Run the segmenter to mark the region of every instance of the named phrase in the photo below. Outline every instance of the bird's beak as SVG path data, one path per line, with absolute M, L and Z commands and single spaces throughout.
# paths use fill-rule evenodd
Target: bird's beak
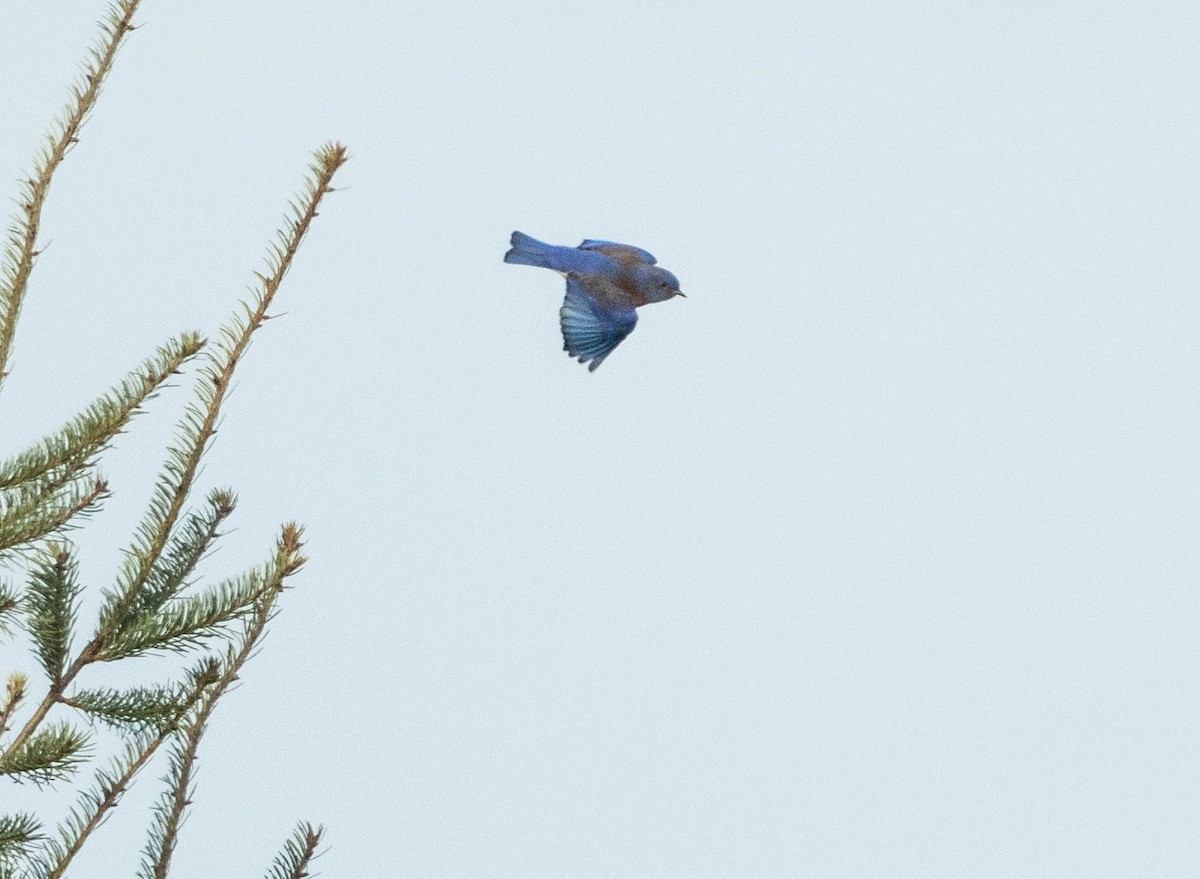
M 681 296 L 682 297 L 687 298 L 685 294 L 681 291 L 677 290 L 676 293 L 677 296 Z

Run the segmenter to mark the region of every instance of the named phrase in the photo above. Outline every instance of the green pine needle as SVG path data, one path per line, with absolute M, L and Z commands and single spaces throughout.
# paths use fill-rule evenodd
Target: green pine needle
M 19 857 L 25 854 L 32 845 L 43 838 L 41 825 L 32 814 L 26 812 L 0 816 L 0 864 L 10 864 Z
M 91 742 L 85 732 L 65 722 L 58 722 L 47 726 L 27 739 L 20 748 L 0 759 L 0 775 L 10 775 L 16 780 L 30 780 L 40 784 L 62 780 L 70 776 L 87 757 L 86 750 Z
M 45 841 L 29 875 L 45 879 L 56 879 L 64 874 L 79 851 L 118 803 L 134 778 L 152 757 L 164 740 L 164 734 L 141 732 L 128 737 L 122 754 L 105 767 L 95 771 L 93 788 L 82 790 L 77 804 L 60 824 L 58 838 L 49 838 Z
M 151 571 L 142 590 L 134 597 L 126 614 L 126 620 L 132 620 L 144 614 L 158 611 L 168 601 L 176 597 L 185 588 L 197 565 L 208 552 L 219 535 L 219 530 L 223 522 L 234 510 L 237 500 L 233 492 L 227 489 L 212 491 L 203 509 L 191 513 L 184 521 Z
M 345 145 L 330 142 L 316 152 L 300 203 L 293 206 L 293 213 L 278 232 L 279 244 L 269 245 L 268 273 L 256 273 L 262 284 L 251 302 L 242 302 L 243 317 L 222 328 L 215 344 L 207 349 L 194 401 L 187 407 L 146 515 L 140 526 L 114 591 L 109 594 L 105 611 L 108 622 L 118 621 L 150 576 L 174 531 L 202 459 L 216 431 L 223 403 L 234 374 L 255 333 L 270 317 L 269 310 L 300 245 L 317 215 L 323 196 L 333 191 L 332 180 L 339 168 L 349 159 Z
M 0 583 L 0 635 L 6 635 L 10 633 L 18 615 L 20 607 L 20 595 L 15 588 L 5 583 Z
M 174 599 L 161 608 L 127 620 L 101 639 L 95 655 L 98 660 L 109 661 L 154 651 L 182 652 L 196 647 L 234 622 L 251 614 L 264 596 L 283 588 L 284 579 L 299 570 L 306 560 L 302 553 L 301 531 L 296 525 L 287 525 L 284 530 L 274 557 L 266 564 L 238 577 L 227 580 L 196 595 Z M 106 630 L 102 621 L 101 632 Z
M 124 427 L 148 399 L 179 371 L 185 362 L 199 352 L 205 343 L 197 333 L 186 333 L 164 345 L 109 392 L 97 399 L 65 426 L 36 445 L 0 464 L 0 490 L 51 476 L 60 470 L 76 475 L 91 462 Z
M 81 690 L 62 700 L 66 704 L 83 711 L 110 726 L 120 729 L 137 729 L 141 728 L 168 729 L 177 721 L 186 694 L 178 686 L 147 686 L 124 690 L 108 689 Z
M 182 652 L 192 649 L 218 633 L 229 624 L 251 612 L 255 602 L 264 589 L 264 579 L 260 571 L 252 571 L 245 575 L 225 581 L 196 595 L 175 600 L 156 612 L 145 613 L 129 621 L 102 643 L 96 657 L 103 662 L 153 652 Z
M 41 825 L 33 814 L 27 813 L 17 813 L 8 815 L 0 815 L 0 879 L 8 879 L 16 876 L 18 866 L 27 863 L 34 847 L 44 839 Z
M 178 731 L 172 723 L 155 730 L 147 728 L 136 730 L 127 736 L 124 752 L 106 767 L 96 770 L 94 787 L 81 793 L 79 802 L 60 827 L 59 838 L 47 840 L 31 875 L 52 879 L 63 875 L 78 852 L 117 805 L 137 774 L 147 765 L 162 744 Z M 211 655 L 188 671 L 188 685 L 179 691 L 178 714 L 183 715 L 195 710 L 198 703 L 208 704 L 205 698 L 213 686 L 222 681 L 222 662 Z
M 26 698 L 28 680 L 24 673 L 15 670 L 9 674 L 6 684 L 4 697 L 0 704 L 0 738 L 9 730 L 13 713 Z
M 307 867 L 316 856 L 316 850 L 322 839 L 324 828 L 320 826 L 315 827 L 307 822 L 301 822 L 275 859 L 271 868 L 266 875 L 266 879 L 301 879 L 310 875 Z
M 273 615 L 286 578 L 303 564 L 301 530 L 292 523 L 284 527 L 277 545 L 275 558 L 269 567 L 271 572 L 255 601 L 236 649 L 231 647 L 225 660 L 219 667 L 219 674 L 180 725 L 180 736 L 173 741 L 166 789 L 156 809 L 149 842 L 144 850 L 139 879 L 165 879 L 187 808 L 190 804 L 198 749 L 212 713 L 260 642 Z
M 17 200 L 19 212 L 9 229 L 7 245 L 0 256 L 0 386 L 4 382 L 17 324 L 30 276 L 40 251 L 37 246 L 42 210 L 55 172 L 71 148 L 78 143 L 80 131 L 96 101 L 122 41 L 133 28 L 132 18 L 141 0 L 120 0 L 110 8 L 108 18 L 101 23 L 102 35 L 80 77 L 71 88 L 71 99 L 36 158 L 33 173 L 23 181 Z
M 74 520 L 95 510 L 100 500 L 108 496 L 107 483 L 103 480 L 88 480 L 69 483 L 64 491 L 51 483 L 41 483 L 38 487 L 24 486 L 16 493 L 6 493 L 6 497 L 0 497 L 0 558 L 5 550 L 25 546 L 61 530 Z
M 37 559 L 31 574 L 25 599 L 28 627 L 40 661 L 53 687 L 58 687 L 65 671 L 76 614 L 76 599 L 81 591 L 77 579 L 77 563 L 66 545 L 51 545 L 43 555 Z
M 270 319 L 271 304 L 347 153 L 340 144 L 328 144 L 316 154 L 306 185 L 269 251 L 266 273 L 254 273 L 260 283 L 207 353 L 194 396 L 186 407 L 153 496 L 113 590 L 107 594 L 93 639 L 72 654 L 73 632 L 80 589 L 74 550 L 63 542 L 46 545 L 46 538 L 74 526 L 107 496 L 107 483 L 96 473 L 96 461 L 152 396 L 206 343 L 193 333 L 167 344 L 58 431 L 0 463 L 0 563 L 14 556 L 29 576 L 24 595 L 0 582 L 0 635 L 6 624 L 23 622 L 51 684 L 36 695 L 22 724 L 13 720 L 28 696 L 26 675 L 12 671 L 0 700 L 0 776 L 44 785 L 66 779 L 92 754 L 89 732 L 54 718 L 67 705 L 117 729 L 124 743 L 120 755 L 100 769 L 55 833 L 44 833 L 32 815 L 0 816 L 0 879 L 58 879 L 162 745 L 173 741 L 171 783 L 151 832 L 154 876 L 165 876 L 191 793 L 197 748 L 216 703 L 231 688 L 266 631 L 288 577 L 305 564 L 299 527 L 285 526 L 272 559 L 248 573 L 203 590 L 195 589 L 196 568 L 212 547 L 236 501 L 231 491 L 213 492 L 199 509 L 186 512 L 202 456 L 213 439 L 235 371 L 255 332 Z M 56 169 L 77 143 L 122 41 L 131 31 L 140 0 L 112 0 L 99 40 L 71 91 L 70 100 L 18 191 L 16 216 L 0 246 L 0 387 L 8 373 L 18 317 L 38 255 L 42 210 Z M 228 650 L 206 655 L 180 682 L 129 688 L 74 689 L 77 674 L 97 662 L 158 651 L 182 651 L 233 627 Z M 306 876 L 323 831 L 302 824 L 274 862 L 271 879 Z

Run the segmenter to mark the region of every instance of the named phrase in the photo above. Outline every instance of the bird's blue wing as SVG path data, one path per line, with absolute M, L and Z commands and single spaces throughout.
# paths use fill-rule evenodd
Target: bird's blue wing
M 612 351 L 635 327 L 637 320 L 636 312 L 633 308 L 607 307 L 588 294 L 577 278 L 568 277 L 564 302 L 560 310 L 560 319 L 565 351 L 582 363 L 589 362 L 589 371 L 594 371 Z
M 610 241 L 587 239 L 580 244 L 578 249 L 598 251 L 612 258 L 624 263 L 647 263 L 652 265 L 656 263 L 655 257 L 646 250 L 630 245 Z

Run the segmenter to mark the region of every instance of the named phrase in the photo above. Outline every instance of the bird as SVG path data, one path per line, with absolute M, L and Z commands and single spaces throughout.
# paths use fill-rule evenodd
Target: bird
M 654 255 L 638 247 L 605 240 L 587 239 L 576 247 L 547 244 L 519 231 L 513 231 L 504 262 L 550 269 L 563 275 L 566 280 L 566 295 L 560 310 L 560 323 L 566 352 L 581 363 L 587 363 L 589 372 L 595 371 L 605 359 L 633 330 L 637 322 L 637 307 L 683 295 L 676 275 L 656 265 Z

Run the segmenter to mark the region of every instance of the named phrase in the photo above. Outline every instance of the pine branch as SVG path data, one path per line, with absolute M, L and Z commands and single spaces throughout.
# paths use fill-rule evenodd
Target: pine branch
M 196 566 L 211 548 L 219 533 L 220 526 L 233 511 L 237 501 L 236 495 L 230 490 L 216 490 L 211 492 L 203 509 L 190 514 L 180 527 L 150 573 L 144 586 L 131 602 L 121 626 L 122 630 L 142 616 L 156 612 L 185 589 Z
M 0 509 L 0 557 L 4 550 L 27 545 L 63 529 L 76 517 L 85 516 L 94 511 L 100 502 L 108 495 L 107 481 L 99 479 L 71 486 L 66 492 L 49 491 L 33 495 L 16 507 Z
M 179 728 L 180 719 L 189 711 L 205 688 L 216 682 L 221 675 L 221 660 L 209 654 L 188 671 L 184 682 L 155 687 L 135 687 L 131 689 L 84 689 L 63 698 L 60 701 L 120 729 L 143 731 L 150 730 L 165 734 Z
M 146 765 L 162 743 L 166 734 L 141 733 L 128 742 L 122 756 L 114 760 L 109 768 L 96 770 L 96 788 L 82 793 L 79 803 L 65 819 L 59 830 L 60 838 L 45 840 L 44 850 L 27 875 L 41 879 L 56 879 L 64 874 L 74 857 L 119 801 L 137 773 Z
M 274 572 L 269 564 L 265 569 L 253 570 L 239 577 L 225 581 L 197 595 L 175 600 L 156 613 L 148 613 L 135 618 L 98 647 L 96 658 L 101 661 L 110 661 L 154 651 L 185 651 L 200 644 L 232 622 L 251 613 L 263 594 L 271 589 Z
M 314 827 L 306 821 L 298 825 L 292 836 L 286 843 L 283 849 L 276 857 L 271 868 L 267 874 L 265 879 L 302 879 L 309 876 L 308 869 L 309 864 L 316 856 L 316 850 L 322 839 L 324 828 L 320 826 Z
M 96 771 L 96 788 L 83 794 L 78 807 L 72 811 L 61 831 L 61 839 L 49 842 L 34 874 L 41 879 L 56 879 L 64 874 L 75 856 L 120 800 L 133 779 L 150 760 L 161 746 L 178 728 L 173 724 L 167 724 L 154 731 L 144 730 L 134 735 L 127 743 L 125 753 L 107 769 Z M 190 691 L 179 705 L 180 715 L 192 711 L 209 687 L 217 682 L 220 669 L 219 661 L 211 660 L 194 667 L 190 674 Z
M 243 303 L 244 316 L 222 329 L 216 347 L 206 352 L 207 362 L 201 371 L 196 402 L 191 404 L 179 426 L 178 440 L 169 451 L 167 464 L 157 486 L 147 518 L 140 524 L 137 536 L 115 590 L 108 593 L 97 637 L 101 641 L 119 625 L 130 605 L 149 578 L 165 548 L 186 501 L 202 457 L 215 432 L 232 377 L 254 334 L 269 317 L 268 311 L 324 196 L 332 191 L 332 178 L 347 158 L 345 146 L 330 143 L 316 153 L 301 201 L 278 234 L 280 243 L 269 246 L 268 274 L 256 273 L 261 285 L 251 304 Z
M 66 479 L 77 478 L 161 386 L 204 346 L 204 341 L 197 333 L 187 333 L 167 343 L 115 387 L 95 401 L 61 429 L 31 448 L 0 464 L 0 490 L 46 478 L 57 481 L 56 471 L 65 471 Z
M 88 482 L 83 479 L 95 458 L 155 391 L 187 360 L 199 351 L 204 342 L 195 334 L 186 334 L 162 348 L 114 389 L 94 403 L 56 434 L 0 465 L 0 551 L 8 547 L 25 545 L 64 527 L 77 515 L 88 512 L 104 493 L 103 482 Z
M 27 681 L 26 676 L 20 672 L 11 672 L 6 685 L 4 701 L 0 705 L 0 738 L 9 729 L 8 725 L 12 715 L 15 710 L 25 698 Z
M 61 545 L 52 545 L 37 562 L 31 574 L 25 601 L 29 629 L 39 659 L 53 687 L 59 687 L 66 666 L 72 633 L 76 618 L 76 600 L 81 590 L 77 580 L 77 563 L 67 548 Z
M 44 838 L 41 832 L 41 825 L 31 813 L 18 813 L 0 816 L 0 865 L 8 865 L 27 853 L 30 846 Z
M 20 606 L 20 597 L 15 588 L 5 583 L 0 583 L 0 636 L 9 634 L 18 614 Z
M 41 476 L 0 490 L 0 531 L 7 535 L 4 539 L 10 548 L 0 550 L 0 559 L 12 552 L 12 546 L 22 550 L 30 548 L 37 540 L 56 530 L 62 531 L 69 527 L 76 499 L 94 488 L 94 482 L 87 479 L 91 474 L 84 468 L 72 471 L 62 467 Z
M 103 22 L 101 42 L 90 52 L 91 60 L 85 67 L 82 77 L 71 86 L 71 98 L 62 117 L 35 161 L 34 174 L 22 182 L 19 214 L 9 229 L 8 244 L 0 261 L 0 387 L 4 381 L 17 322 L 31 273 L 39 252 L 36 248 L 43 206 L 54 174 L 68 152 L 79 141 L 79 133 L 96 101 L 124 37 L 134 29 L 131 21 L 141 0 L 119 0 L 110 9 L 107 21 Z
M 345 146 L 331 142 L 317 152 L 301 203 L 279 235 L 281 245 L 272 245 L 267 275 L 257 274 L 262 285 L 253 306 L 245 306 L 246 318 L 224 329 L 217 353 L 210 352 L 198 386 L 198 400 L 189 405 L 150 505 L 149 515 L 143 520 L 115 590 L 108 591 L 95 636 L 63 673 L 59 687 L 51 689 L 1 757 L 0 762 L 21 748 L 43 722 L 50 709 L 81 669 L 96 660 L 100 647 L 113 639 L 131 606 L 157 567 L 175 528 L 207 446 L 215 434 L 221 408 L 235 370 L 250 343 L 251 336 L 269 317 L 268 310 L 325 195 L 333 191 L 332 178 L 348 158 Z M 102 496 L 107 486 L 99 481 L 89 505 Z M 128 9 L 131 18 L 136 0 L 121 0 Z
M 0 775 L 11 775 L 17 780 L 27 779 L 39 783 L 48 783 L 68 777 L 86 757 L 85 749 L 90 745 L 86 733 L 64 722 L 58 722 L 27 738 L 19 748 L 8 752 L 0 760 Z
M 167 777 L 168 787 L 157 808 L 150 841 L 145 850 L 139 876 L 143 879 L 166 879 L 180 827 L 192 794 L 194 771 L 199 745 L 213 711 L 254 651 L 274 614 L 278 598 L 285 586 L 286 578 L 297 571 L 306 560 L 302 553 L 302 531 L 292 523 L 283 528 L 265 587 L 255 602 L 253 616 L 247 621 L 239 650 L 230 651 L 218 680 L 204 695 L 195 713 L 184 720 L 181 727 L 183 735 L 172 752 L 171 767 Z
M 176 686 L 134 687 L 128 690 L 104 689 L 81 690 L 68 697 L 62 697 L 61 702 L 84 712 L 115 728 L 124 729 L 162 728 L 171 726 L 177 720 L 185 694 Z
M 233 377 L 254 333 L 269 319 L 274 298 L 347 152 L 331 143 L 317 153 L 306 188 L 269 252 L 265 273 L 254 273 L 261 283 L 207 356 L 196 394 L 180 424 L 150 506 L 112 590 L 107 593 L 93 637 L 73 658 L 71 653 L 79 587 L 74 551 L 67 545 L 44 545 L 44 538 L 73 525 L 107 494 L 106 484 L 94 471 L 96 460 L 146 402 L 205 343 L 193 334 L 172 342 L 51 436 L 0 464 L 0 560 L 15 551 L 28 554 L 31 572 L 24 598 L 0 582 L 0 632 L 6 619 L 23 610 L 35 651 L 49 678 L 48 691 L 19 731 L 0 751 L 0 775 L 47 784 L 68 776 L 87 755 L 89 735 L 73 725 L 48 718 L 53 706 L 62 702 L 127 732 L 125 753 L 103 769 L 54 837 L 47 839 L 31 815 L 0 816 L 0 879 L 16 876 L 19 858 L 21 879 L 63 877 L 78 852 L 121 799 L 134 778 L 168 739 L 174 739 L 171 779 L 145 863 L 165 877 L 192 785 L 199 744 L 218 701 L 226 694 L 263 637 L 287 578 L 304 564 L 300 529 L 286 525 L 271 562 L 197 594 L 189 594 L 198 564 L 213 545 L 235 501 L 230 492 L 214 492 L 199 510 L 186 512 L 202 456 L 212 442 Z M 101 39 L 72 90 L 71 99 L 21 188 L 6 247 L 0 242 L 0 389 L 9 373 L 17 324 L 39 252 L 40 222 L 51 182 L 67 153 L 75 146 L 141 1 L 113 0 Z M 184 650 L 237 621 L 241 636 L 226 653 L 199 665 L 184 684 L 67 692 L 82 669 L 92 663 L 157 650 Z M 302 824 L 276 859 L 272 875 L 304 877 L 323 832 Z M 0 743 L 26 693 L 25 675 L 12 673 L 0 706 Z
M 176 729 L 180 720 L 196 701 L 200 692 L 219 678 L 221 661 L 209 654 L 188 672 L 184 683 L 118 690 L 112 689 L 80 690 L 69 697 L 62 697 L 61 702 L 91 715 L 113 727 L 138 730 L 152 729 L 165 732 Z

